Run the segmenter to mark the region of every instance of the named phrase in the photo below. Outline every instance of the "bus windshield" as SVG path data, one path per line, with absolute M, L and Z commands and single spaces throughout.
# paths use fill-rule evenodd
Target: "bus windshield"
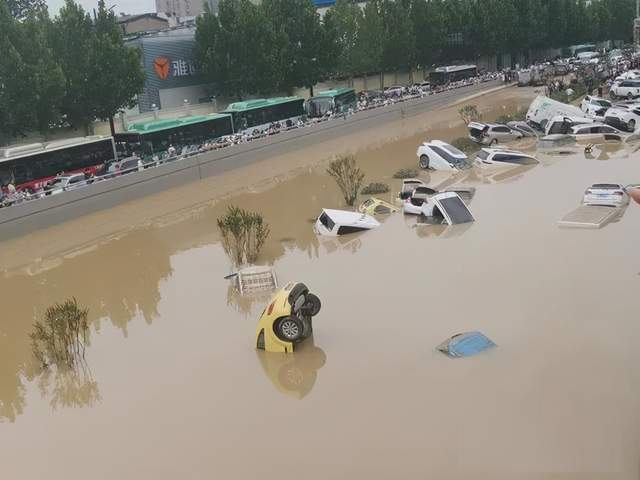
M 314 118 L 321 117 L 325 115 L 330 111 L 334 110 L 334 103 L 332 98 L 328 97 L 316 97 L 308 100 L 307 107 L 307 113 L 310 118 Z

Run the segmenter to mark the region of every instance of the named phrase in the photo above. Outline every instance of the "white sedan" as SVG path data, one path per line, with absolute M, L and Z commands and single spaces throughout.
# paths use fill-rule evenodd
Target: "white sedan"
M 438 140 L 434 140 L 430 142 L 424 142 L 418 147 L 417 154 L 420 167 L 424 169 L 442 170 L 449 171 L 461 170 L 469 167 L 468 158 L 462 151 L 445 142 Z
M 620 207 L 628 205 L 629 201 L 629 197 L 624 187 L 619 184 L 614 184 L 603 183 L 599 184 L 594 184 L 585 191 L 582 204 L 587 205 L 607 206 Z

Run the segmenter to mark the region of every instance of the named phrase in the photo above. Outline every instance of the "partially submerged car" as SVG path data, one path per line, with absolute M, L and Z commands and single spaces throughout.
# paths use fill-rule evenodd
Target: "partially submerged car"
M 497 345 L 483 334 L 479 332 L 467 332 L 465 333 L 457 334 L 448 339 L 437 347 L 437 350 L 453 358 L 467 357 L 476 355 L 488 349 L 495 347 Z
M 393 205 L 378 198 L 372 197 L 361 204 L 358 210 L 362 213 L 370 215 L 384 215 L 394 213 L 398 211 L 399 209 Z
M 539 163 L 539 162 L 534 156 L 513 150 L 510 150 L 498 148 L 483 148 L 476 153 L 475 162 L 479 167 L 500 166 L 531 165 Z
M 603 117 L 608 109 L 612 107 L 612 103 L 608 100 L 594 96 L 588 95 L 581 101 L 581 110 L 586 114 L 599 117 Z
M 636 103 L 630 104 L 618 104 L 607 110 L 604 120 L 605 123 L 618 129 L 630 132 L 634 132 L 637 126 L 640 126 L 640 104 Z
M 511 121 L 506 124 L 513 130 L 517 131 L 521 133 L 523 137 L 532 137 L 534 138 L 538 136 L 538 133 L 530 125 L 523 121 Z
M 417 187 L 426 186 L 426 185 L 422 180 L 415 178 L 410 178 L 406 179 L 403 179 L 401 189 L 398 196 L 401 200 L 403 200 L 409 197 Z
M 626 191 L 625 187 L 619 184 L 607 183 L 597 183 L 586 189 L 584 195 L 582 203 L 586 205 L 610 206 L 617 207 L 627 206 L 629 203 L 629 196 Z
M 293 346 L 312 335 L 312 318 L 318 314 L 321 308 L 320 299 L 309 291 L 305 284 L 298 282 L 290 282 L 283 288 L 275 293 L 261 314 L 256 331 L 256 348 L 271 352 L 286 353 L 295 351 Z
M 561 219 L 558 223 L 560 227 L 583 228 L 590 228 L 597 229 L 620 219 L 624 213 L 629 203 L 630 198 L 625 187 L 619 184 L 598 183 L 600 184 L 594 184 L 585 190 L 581 205 Z
M 568 228 L 575 228 L 598 229 L 606 225 L 615 221 L 621 217 L 625 209 L 611 206 L 581 205 L 566 215 L 558 222 L 558 226 Z
M 429 200 L 422 205 L 422 214 L 435 224 L 444 224 L 453 225 L 467 223 L 475 221 L 473 215 L 457 193 L 453 192 L 443 192 L 430 197 Z
M 576 142 L 583 143 L 602 143 L 610 141 L 619 142 L 623 141 L 627 134 L 609 125 L 601 123 L 594 123 L 590 124 L 578 125 L 571 127 L 569 134 L 576 139 Z
M 416 154 L 419 159 L 419 164 L 421 168 L 425 169 L 442 170 L 449 171 L 467 169 L 469 165 L 467 156 L 461 151 L 448 143 L 438 140 L 423 143 L 419 146 Z
M 422 209 L 425 202 L 435 195 L 446 192 L 452 192 L 456 194 L 467 203 L 469 203 L 475 194 L 475 187 L 453 187 L 440 191 L 434 189 L 426 186 L 422 186 L 415 189 L 415 191 L 405 199 L 402 205 L 404 214 L 419 215 L 423 214 Z
M 553 117 L 547 122 L 544 130 L 546 135 L 559 134 L 570 134 L 572 126 L 594 123 L 594 119 L 590 118 L 577 116 L 566 116 L 561 115 Z
M 314 229 L 319 235 L 334 236 L 343 235 L 368 230 L 379 227 L 380 223 L 372 217 L 366 214 L 356 212 L 328 209 L 323 209 L 322 213 L 315 222 Z
M 483 145 L 490 145 L 517 140 L 523 137 L 522 133 L 509 127 L 508 125 L 487 123 L 472 122 L 467 125 L 469 132 L 469 138 L 473 141 Z
M 550 134 L 539 139 L 536 145 L 537 149 L 548 150 L 554 150 L 561 149 L 574 146 L 576 142 L 575 138 L 569 135 L 565 134 Z

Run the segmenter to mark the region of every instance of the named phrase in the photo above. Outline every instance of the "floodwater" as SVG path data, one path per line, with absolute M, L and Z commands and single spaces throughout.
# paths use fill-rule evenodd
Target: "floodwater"
M 640 207 L 631 205 L 620 220 L 600 230 L 558 229 L 556 222 L 579 204 L 585 188 L 594 182 L 640 182 L 640 152 L 607 146 L 590 153 L 540 154 L 540 166 L 487 172 L 474 169 L 451 178 L 444 174 L 421 172 L 421 178 L 435 186 L 470 185 L 478 189 L 470 207 L 478 221 L 461 227 L 421 226 L 401 213 L 389 216 L 377 230 L 337 239 L 316 237 L 311 223 L 322 207 L 342 207 L 340 193 L 321 167 L 207 205 L 159 216 L 151 222 L 80 245 L 73 245 L 74 231 L 81 237 L 84 219 L 67 226 L 68 249 L 40 258 L 31 248 L 20 258 L 20 242 L 12 244 L 12 262 L 0 277 L 0 454 L 4 479 L 124 478 L 339 479 L 468 479 L 636 479 L 640 477 L 640 330 L 638 318 Z M 272 231 L 259 262 L 273 264 L 281 284 L 291 280 L 304 281 L 324 302 L 311 339 L 292 355 L 271 354 L 254 350 L 255 325 L 267 300 L 240 298 L 223 277 L 233 269 L 221 246 L 215 220 L 231 203 L 262 212 Z M 78 376 L 37 377 L 31 369 L 28 332 L 49 305 L 73 296 L 90 311 L 91 331 L 86 356 L 88 371 Z M 398 168 L 416 165 L 415 150 L 424 133 L 356 153 L 369 181 L 389 182 L 392 193 L 379 196 L 391 201 L 401 182 L 390 177 Z M 434 349 L 451 334 L 480 330 L 499 346 L 476 357 L 452 360 Z M 461 133 L 433 130 L 428 135 L 447 137 Z

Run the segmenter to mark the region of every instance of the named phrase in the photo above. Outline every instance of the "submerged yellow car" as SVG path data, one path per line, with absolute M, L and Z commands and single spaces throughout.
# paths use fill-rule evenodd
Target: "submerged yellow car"
M 399 209 L 393 205 L 378 198 L 372 197 L 361 204 L 358 210 L 362 213 L 370 215 L 379 214 L 389 214 L 397 212 Z
M 312 317 L 319 313 L 321 306 L 320 299 L 315 295 L 310 293 L 305 284 L 298 282 L 290 282 L 283 288 L 275 293 L 260 317 L 256 332 L 256 345 L 258 349 L 264 349 L 264 351 L 285 353 L 294 351 L 294 345 L 309 337 L 312 333 Z

